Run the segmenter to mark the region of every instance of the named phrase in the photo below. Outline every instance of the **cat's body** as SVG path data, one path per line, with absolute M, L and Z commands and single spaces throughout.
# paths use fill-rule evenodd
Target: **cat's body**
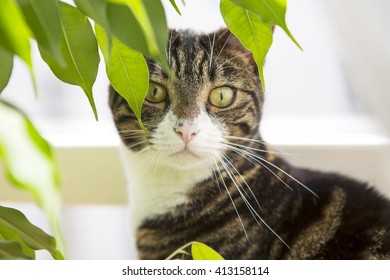
M 263 94 L 252 57 L 241 45 L 237 39 L 225 30 L 209 35 L 197 35 L 186 32 L 172 32 L 168 47 L 168 60 L 177 79 L 169 78 L 153 60 L 148 60 L 151 84 L 142 112 L 143 120 L 149 132 L 143 132 L 126 101 L 110 88 L 110 102 L 116 125 L 124 142 L 123 154 L 130 187 L 130 207 L 139 256 L 143 259 L 164 259 L 181 246 L 191 241 L 200 241 L 212 247 L 227 259 L 390 259 L 390 202 L 364 184 L 337 174 L 329 174 L 292 167 L 269 148 L 261 139 L 258 130 L 263 100 Z

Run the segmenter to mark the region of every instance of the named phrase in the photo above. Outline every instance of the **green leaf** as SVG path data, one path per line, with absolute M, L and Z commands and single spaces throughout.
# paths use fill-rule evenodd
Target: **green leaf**
M 194 260 L 224 260 L 224 258 L 218 253 L 214 250 L 208 246 L 202 243 L 198 242 L 194 242 L 192 245 L 191 250 L 192 256 Z
M 22 259 L 27 260 L 32 260 L 31 256 L 27 255 L 21 246 L 17 241 L 9 240 L 1 240 L 0 238 L 0 260 L 18 260 Z
M 35 251 L 26 245 L 24 241 L 19 237 L 19 235 L 7 228 L 3 226 L 0 226 L 0 242 L 3 241 L 11 241 L 16 242 L 18 243 L 20 248 L 17 247 L 19 246 L 13 246 L 18 250 L 22 249 L 22 254 L 20 253 L 16 253 L 16 252 L 11 255 L 12 258 L 14 258 L 35 259 Z M 1 252 L 1 244 L 0 246 L 0 250 Z M 2 254 L 0 253 L 0 259 Z
M 160 0 L 108 0 L 112 3 L 107 3 L 107 10 L 108 18 L 112 33 L 120 40 L 129 47 L 157 60 L 167 73 L 171 74 L 165 54 L 166 47 L 168 40 L 168 29 L 164 10 Z M 129 9 L 124 9 L 123 5 L 115 5 L 118 4 L 125 4 Z
M 138 119 L 142 128 L 145 129 L 142 124 L 141 119 L 141 113 L 142 105 L 148 90 L 149 78 L 148 67 L 142 54 L 129 48 L 114 37 L 111 43 L 111 48 L 108 47 L 108 40 L 107 35 L 103 29 L 99 25 L 95 25 L 95 30 L 99 45 L 102 51 L 106 63 L 106 72 L 112 86 L 128 103 L 134 112 Z
M 52 225 L 53 231 L 59 242 L 59 247 L 62 248 L 60 228 L 58 224 L 59 210 L 61 205 L 59 190 L 59 174 L 52 150 L 48 143 L 43 139 L 29 120 L 15 108 L 4 102 L 0 101 L 0 159 L 3 160 L 5 171 L 9 180 L 17 187 L 28 191 L 32 194 L 39 205 L 47 214 Z
M 15 209 L 0 206 L 0 225 L 7 228 L 17 234 L 24 243 L 31 248 L 35 250 L 47 250 L 51 254 L 54 259 L 63 259 L 62 255 L 56 248 L 56 240 L 51 236 L 47 234 L 39 228 L 29 222 L 28 220 L 22 213 Z
M 176 0 L 170 0 L 171 5 L 172 5 L 178 14 L 181 15 L 181 13 L 175 1 Z
M 122 5 L 118 5 L 107 2 L 107 15 L 111 31 L 119 40 L 128 46 L 133 49 L 141 52 L 145 54 L 149 54 L 148 45 L 146 38 L 144 34 L 140 25 L 134 16 L 130 9 L 127 8 Z
M 29 41 L 30 31 L 24 20 L 22 13 L 17 5 L 11 0 L 0 0 L 0 46 L 9 51 L 10 53 L 18 55 L 21 59 L 25 61 L 29 68 L 32 69 L 32 63 L 30 49 L 30 45 Z
M 97 23 L 104 28 L 106 32 L 110 32 L 110 28 L 106 12 L 106 0 L 74 0 L 75 3 L 79 10 L 92 19 Z
M 65 62 L 65 65 L 59 65 L 45 49 L 39 48 L 42 57 L 49 66 L 54 74 L 61 80 L 66 83 L 80 86 L 86 94 L 93 111 L 96 119 L 98 118 L 93 96 L 92 88 L 97 76 L 98 69 L 98 65 L 100 61 L 96 39 L 91 25 L 87 18 L 76 8 L 63 2 L 59 2 L 59 7 L 61 23 L 61 52 Z
M 13 67 L 13 55 L 7 51 L 0 47 L 0 59 L 1 63 L 0 80 L 0 93 L 2 92 L 7 85 L 11 76 L 12 71 Z
M 24 15 L 26 20 L 34 35 L 39 45 L 47 50 L 56 60 L 60 64 L 64 63 L 61 53 L 60 44 L 61 25 L 56 0 L 17 0 L 18 3 Z
M 289 30 L 287 26 L 285 17 L 287 8 L 287 0 L 230 0 L 240 6 L 254 13 L 260 17 L 262 21 L 270 25 L 276 25 L 280 26 L 297 46 L 302 50 L 301 46 L 299 44 L 295 39 Z
M 233 34 L 239 38 L 243 46 L 252 52 L 253 57 L 257 64 L 263 89 L 265 92 L 265 84 L 263 71 L 263 67 L 266 55 L 273 41 L 272 32 L 272 28 L 269 24 L 264 24 L 257 15 L 241 7 L 236 5 L 231 0 L 221 0 L 220 5 L 221 13 L 226 24 Z

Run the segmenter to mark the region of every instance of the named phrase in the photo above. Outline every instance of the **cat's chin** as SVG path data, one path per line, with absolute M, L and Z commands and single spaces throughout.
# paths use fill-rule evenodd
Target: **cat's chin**
M 196 168 L 202 166 L 208 165 L 209 161 L 207 157 L 203 157 L 192 152 L 188 150 L 181 150 L 183 151 L 176 152 L 170 155 L 166 161 L 166 164 L 172 167 L 179 169 L 191 169 Z

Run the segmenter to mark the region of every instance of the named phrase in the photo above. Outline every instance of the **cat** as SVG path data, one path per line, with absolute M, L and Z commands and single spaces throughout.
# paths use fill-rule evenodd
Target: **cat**
M 146 58 L 150 76 L 149 90 L 142 108 L 142 120 L 148 132 L 141 129 L 136 117 L 124 99 L 110 86 L 109 104 L 122 141 L 122 153 L 129 184 L 129 202 L 138 255 L 142 259 L 165 259 L 178 248 L 191 241 L 203 242 L 217 251 L 226 259 L 390 259 L 390 201 L 366 184 L 335 173 L 326 173 L 293 167 L 263 141 L 259 133 L 264 96 L 256 65 L 252 55 L 228 29 L 223 29 L 211 34 L 197 34 L 190 31 L 171 31 L 167 48 L 167 59 L 175 77 L 169 76 L 154 59 Z

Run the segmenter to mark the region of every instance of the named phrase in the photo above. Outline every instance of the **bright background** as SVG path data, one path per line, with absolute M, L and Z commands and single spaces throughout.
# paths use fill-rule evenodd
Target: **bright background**
M 292 43 L 280 28 L 275 29 L 274 43 L 267 58 L 265 76 L 267 89 L 264 115 L 261 130 L 263 137 L 272 144 L 294 155 L 289 161 L 299 165 L 341 172 L 377 185 L 381 192 L 390 194 L 390 153 L 388 133 L 390 129 L 390 20 L 387 13 L 390 9 L 390 2 L 386 0 L 289 0 L 287 23 L 295 37 L 304 48 L 303 53 Z M 62 217 L 68 258 L 79 259 L 121 259 L 136 258 L 127 224 L 126 201 L 127 196 L 117 147 L 119 142 L 107 103 L 107 91 L 108 83 L 102 62 L 94 93 L 100 121 L 95 121 L 87 100 L 81 89 L 59 82 L 42 61 L 35 48 L 34 63 L 38 81 L 39 97 L 35 98 L 27 68 L 20 61 L 16 61 L 11 81 L 2 96 L 25 111 L 43 134 L 54 147 L 61 170 L 64 202 Z M 212 32 L 223 26 L 217 0 L 187 0 L 184 8 L 181 4 L 182 17 L 176 15 L 168 0 L 164 0 L 169 25 L 178 28 L 189 28 L 201 32 Z M 3 204 L 10 205 L 22 210 L 35 223 L 49 231 L 45 217 L 26 194 L 3 186 L 3 175 L 0 175 L 1 197 Z M 42 253 L 40 258 L 47 258 L 46 254 Z

